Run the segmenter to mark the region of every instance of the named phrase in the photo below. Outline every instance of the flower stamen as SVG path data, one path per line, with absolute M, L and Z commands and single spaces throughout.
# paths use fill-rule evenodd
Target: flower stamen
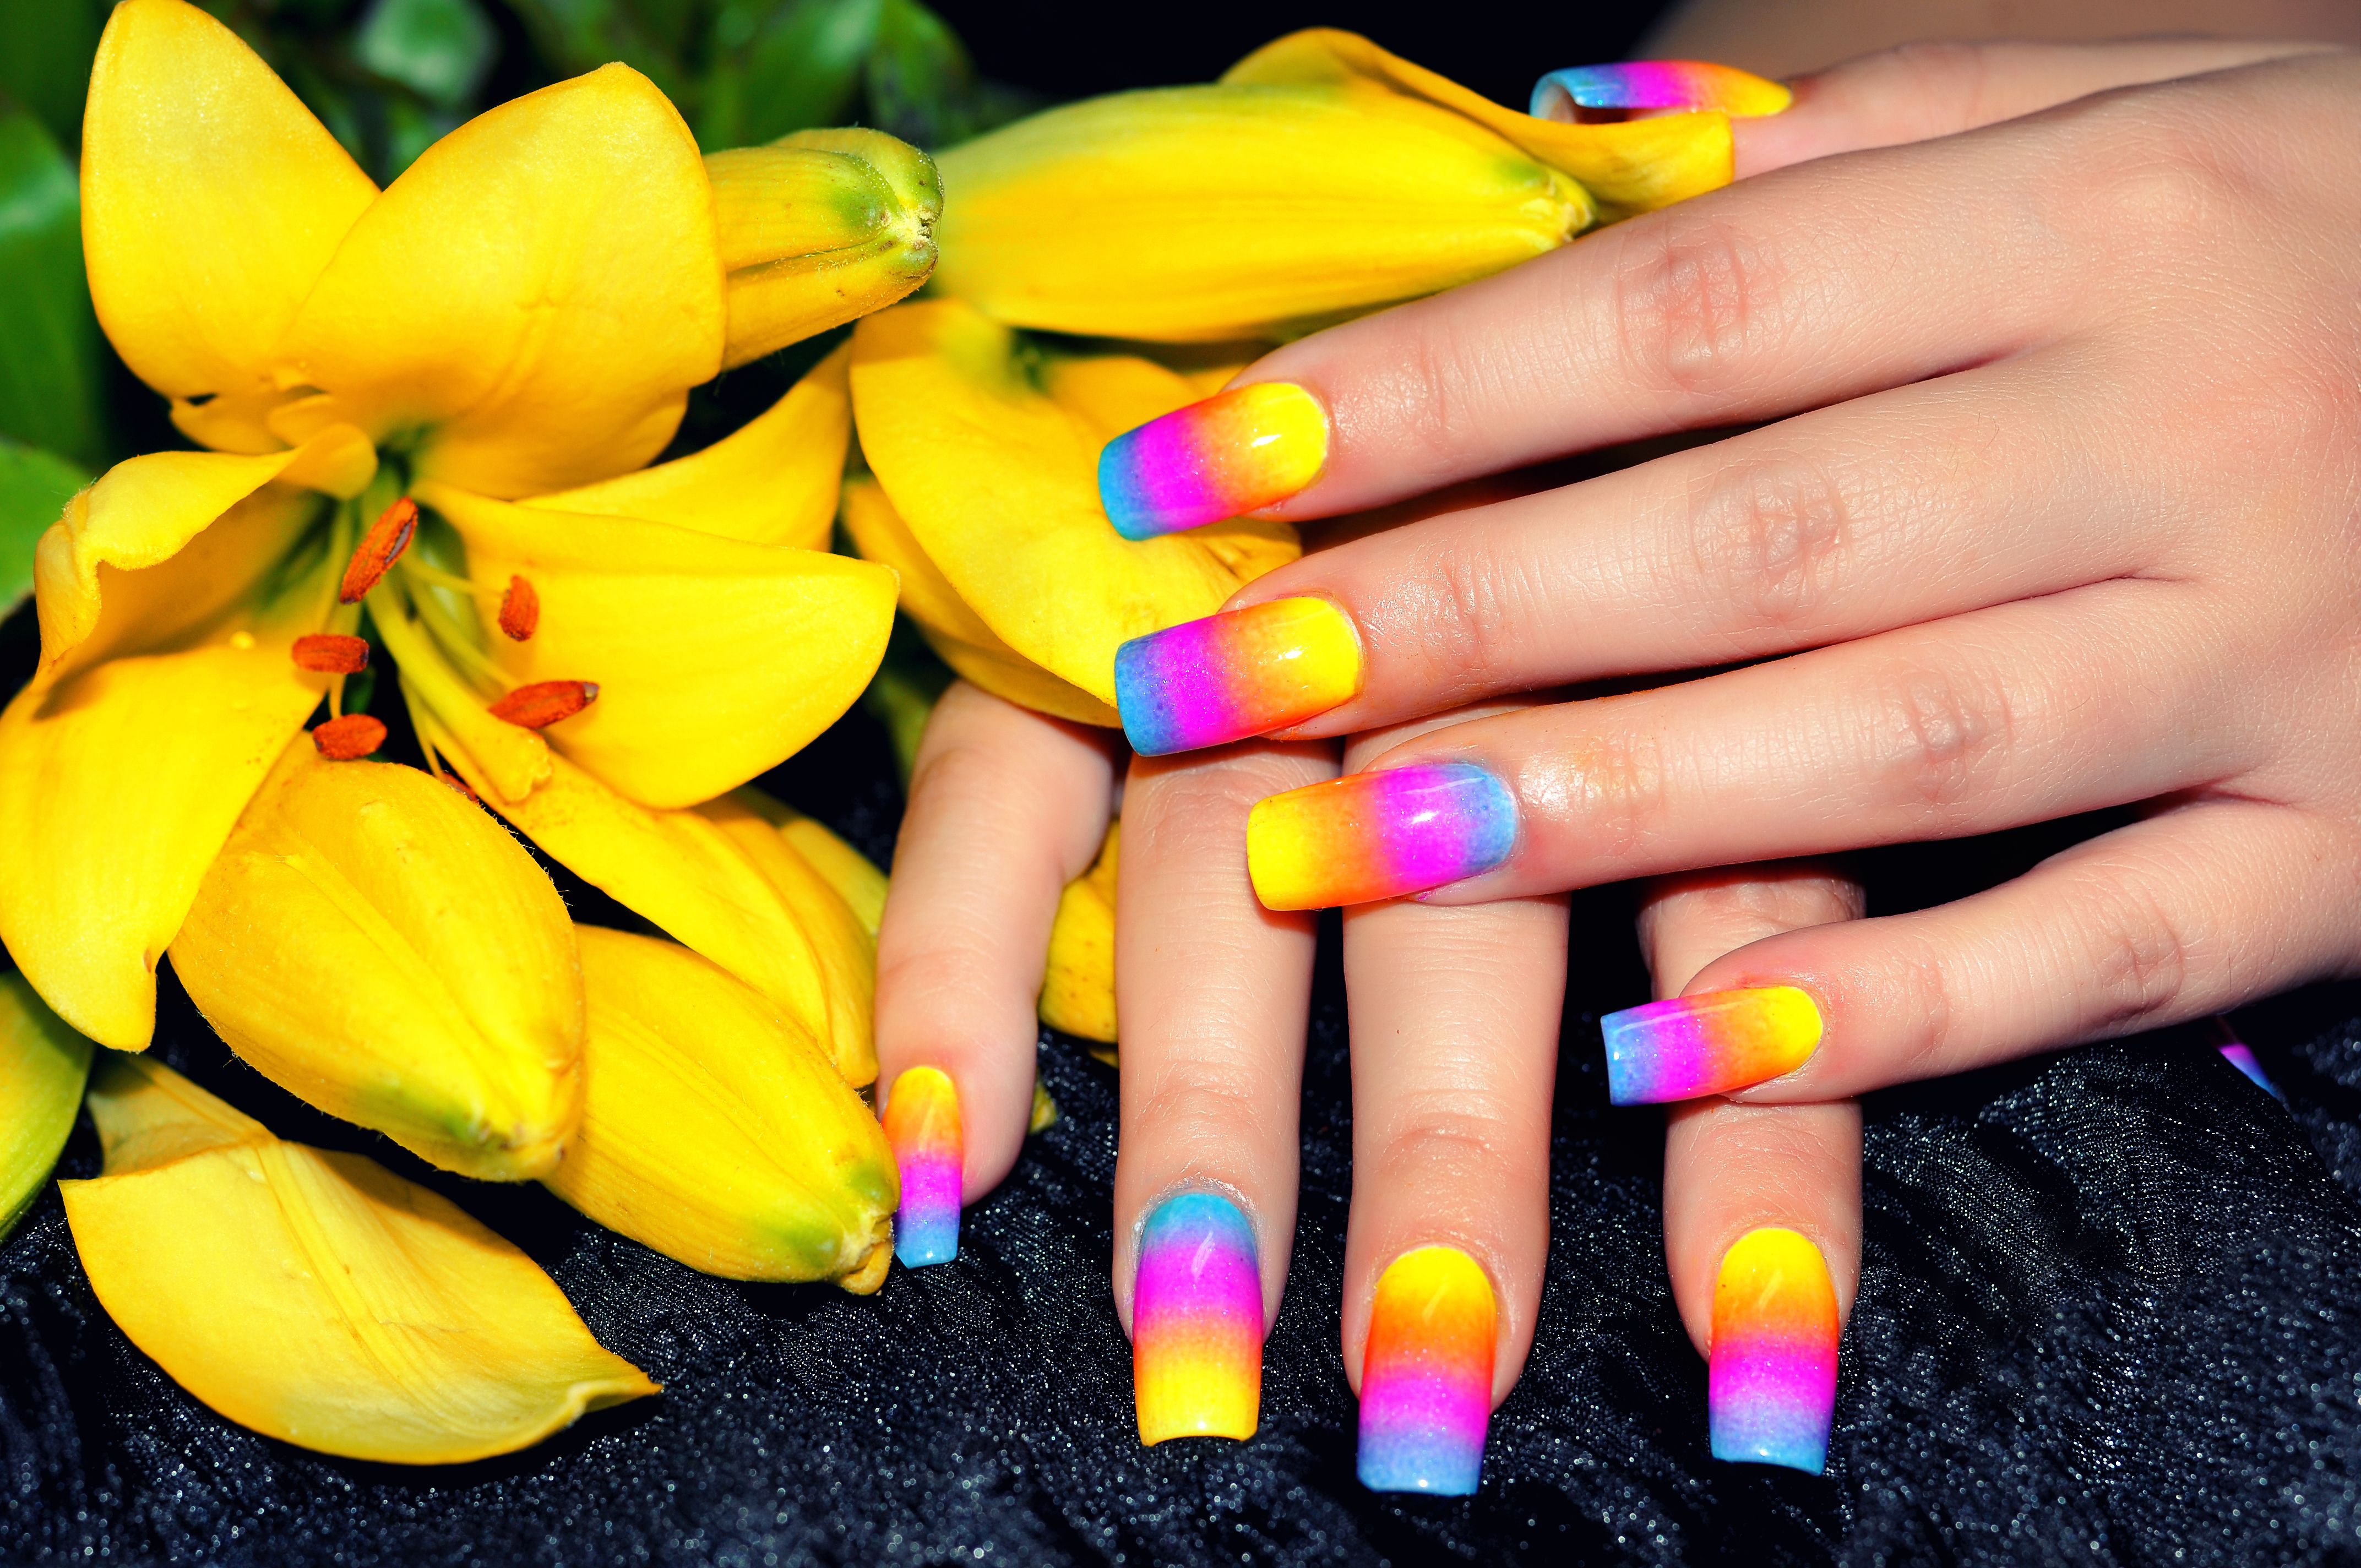
M 516 688 L 488 707 L 495 718 L 525 728 L 538 730 L 579 712 L 597 697 L 599 688 L 596 683 L 577 680 L 558 680 L 535 683 Z
M 347 714 L 319 725 L 311 731 L 316 751 L 331 761 L 357 760 L 375 752 L 383 743 L 387 735 L 386 725 L 367 714 Z
M 340 589 L 340 602 L 349 605 L 359 602 L 403 554 L 415 533 L 419 513 L 414 500 L 402 496 L 386 509 L 365 535 L 348 564 Z
M 502 632 L 513 641 L 523 641 L 531 638 L 537 628 L 540 613 L 540 603 L 537 593 L 531 583 L 520 576 L 511 575 L 510 586 L 502 596 L 498 621 Z
M 368 665 L 370 650 L 367 641 L 357 636 L 324 633 L 298 636 L 291 646 L 291 658 L 298 667 L 310 672 L 331 674 L 354 674 L 364 670 Z

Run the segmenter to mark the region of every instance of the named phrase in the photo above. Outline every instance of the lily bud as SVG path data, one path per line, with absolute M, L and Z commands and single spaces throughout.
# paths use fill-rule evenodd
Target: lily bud
M 718 152 L 704 159 L 716 203 L 719 247 L 728 282 L 726 369 L 894 303 L 925 282 L 937 259 L 932 230 L 942 211 L 941 187 L 931 159 L 914 147 L 876 130 L 845 128 L 799 131 L 765 146 Z
M 207 874 L 170 954 L 180 978 L 201 1011 L 237 1054 L 267 1077 L 328 1113 L 378 1130 L 434 1165 L 481 1179 L 531 1179 L 552 1168 L 579 1114 L 583 995 L 571 925 L 555 889 L 514 839 L 483 810 L 421 771 L 388 763 L 319 761 L 300 742 L 247 810 Z
M 440 1196 L 362 1157 L 289 1143 L 188 1080 L 146 1058 L 113 1056 L 94 1076 L 88 1102 L 105 1153 L 103 1176 L 59 1183 L 76 1248 L 97 1299 L 128 1337 L 181 1387 L 234 1421 L 291 1443 L 346 1457 L 400 1464 L 457 1463 L 520 1450 L 568 1425 L 582 1413 L 659 1391 L 637 1367 L 600 1347 L 556 1286 L 528 1256 Z
M 768 1000 L 708 960 L 670 942 L 592 927 L 578 929 L 588 1014 L 585 1109 L 579 1131 L 546 1186 L 589 1217 L 694 1268 L 727 1277 L 778 1281 L 834 1279 L 862 1294 L 882 1281 L 900 1188 L 894 1157 L 878 1124 L 809 1034 Z
M 1286 336 L 1391 302 L 1441 291 L 1552 250 L 1595 223 L 1725 184 L 1732 172 L 1728 117 L 1717 111 L 1587 126 L 1539 119 L 1507 109 L 1348 33 L 1319 28 L 1281 38 L 1242 61 L 1218 83 L 1118 93 L 1050 109 L 947 150 L 939 161 L 949 193 L 937 287 L 1013 325 L 1172 343 Z

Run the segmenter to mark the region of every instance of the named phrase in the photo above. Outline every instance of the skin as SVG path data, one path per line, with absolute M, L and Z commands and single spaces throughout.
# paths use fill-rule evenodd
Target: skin
M 2322 330 L 2352 298 L 2355 62 L 2274 46 L 2172 42 L 2073 49 L 1916 49 L 1806 80 L 1788 115 L 1741 126 L 1741 184 L 1474 286 L 1290 345 L 1242 377 L 1311 385 L 1336 422 L 1329 470 L 1273 516 L 1336 518 L 1587 447 L 1758 420 L 1784 422 L 1571 488 L 1369 531 L 1253 586 L 1235 603 L 1320 592 L 1354 613 L 1372 658 L 1364 696 L 1287 739 L 1130 764 L 1117 942 L 1125 1073 L 1114 1289 L 1127 1324 L 1137 1225 L 1157 1199 L 1198 1185 L 1235 1197 L 1257 1230 L 1268 1310 L 1276 1313 L 1293 1224 L 1298 1095 L 1311 927 L 1255 903 L 1236 849 L 1254 798 L 1352 768 L 1461 754 L 1497 767 L 1523 791 L 1528 833 L 1510 865 L 1433 899 L 1348 911 L 1345 944 L 1355 1049 L 1356 1185 L 1340 1331 L 1356 1385 L 1376 1277 L 1409 1246 L 1446 1241 L 1487 1267 L 1501 1307 L 1495 1399 L 1512 1387 L 1529 1345 L 1545 1245 L 1546 1153 L 1568 886 L 1650 875 L 1640 928 L 1659 993 L 1792 981 L 1822 999 L 1829 1044 L 1789 1080 L 1670 1113 L 1665 1189 L 1667 1259 L 1679 1308 L 1701 1352 L 1721 1253 L 1756 1224 L 1790 1224 L 1820 1245 L 1847 1311 L 1859 1277 L 1859 1091 L 2221 1004 L 2351 962 L 2361 855 L 2345 727 L 2307 720 L 2350 696 L 2352 568 L 2337 544 L 2356 510 L 2352 334 Z M 929 729 L 881 937 L 880 1081 L 921 1060 L 951 1069 L 969 1110 L 967 1197 L 997 1184 L 1021 1146 L 1038 988 L 1056 886 L 1088 864 L 1115 792 L 1107 750 L 1081 731 L 956 686 Z M 2123 800 L 2156 800 L 2152 819 L 1949 909 L 1861 921 L 1858 889 L 1792 855 L 2005 825 Z M 1509 693 L 1793 652 L 1795 658 L 1627 696 L 1554 704 Z M 2256 410 L 2228 446 L 2216 433 L 2224 405 Z M 2186 910 L 2162 940 L 2141 916 Z

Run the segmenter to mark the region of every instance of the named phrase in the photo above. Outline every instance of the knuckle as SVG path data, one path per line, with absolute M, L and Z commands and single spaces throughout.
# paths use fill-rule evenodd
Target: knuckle
M 1272 1096 L 1246 1071 L 1193 1058 L 1173 1059 L 1153 1080 L 1141 1100 L 1134 1125 L 1155 1129 L 1155 1137 L 1174 1146 L 1196 1145 L 1232 1148 L 1247 1130 L 1262 1125 L 1270 1114 Z
M 1781 293 L 1775 269 L 1753 241 L 1724 220 L 1675 211 L 1629 237 L 1615 269 L 1615 302 L 1623 359 L 1641 385 L 1692 394 L 1729 394 L 1742 387 L 1752 351 L 1777 331 Z
M 1719 472 L 1701 484 L 1691 505 L 1691 542 L 1707 603 L 1727 606 L 1756 626 L 1795 628 L 1815 621 L 1841 587 L 1852 525 L 1844 499 L 1823 468 L 1806 460 L 1784 457 L 1753 461 Z
M 1424 652 L 1438 695 L 1447 700 L 1515 683 L 1519 665 L 1532 652 L 1527 634 L 1548 598 L 1549 586 L 1534 581 L 1528 565 L 1493 545 L 1479 532 L 1460 530 L 1454 537 L 1436 539 L 1431 557 L 1416 577 L 1434 585 Z
M 1437 1091 L 1410 1097 L 1387 1120 L 1380 1166 L 1386 1178 L 1466 1180 L 1495 1176 L 1504 1165 L 1504 1146 L 1511 1136 L 1506 1117 L 1498 1111 L 1477 1107 L 1466 1093 Z
M 1881 698 L 1885 711 L 1880 725 L 1885 753 L 1879 767 L 1895 796 L 1905 803 L 1939 811 L 1974 798 L 2007 754 L 2015 720 L 2006 693 L 1994 683 L 1978 680 L 1963 672 L 1922 666 L 1901 669 L 1887 678 Z
M 2081 964 L 2087 989 L 2082 1033 L 2110 1035 L 2150 1018 L 2170 1005 L 2184 989 L 2189 974 L 2189 947 L 2174 916 L 2141 878 L 2090 889 L 2080 900 L 2070 917 L 2086 950 Z
M 1665 759 L 1657 730 L 1609 728 L 1581 739 L 1562 758 L 1541 765 L 1541 775 L 1520 780 L 1521 793 L 1546 815 L 1579 824 L 1582 836 L 1614 859 L 1632 859 L 1664 829 L 1669 805 Z

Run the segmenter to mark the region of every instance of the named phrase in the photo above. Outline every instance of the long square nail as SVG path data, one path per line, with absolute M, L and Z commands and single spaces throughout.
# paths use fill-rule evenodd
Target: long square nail
M 1148 1217 L 1140 1240 L 1133 1312 L 1136 1401 L 1140 1440 L 1146 1446 L 1185 1436 L 1252 1437 L 1258 1424 L 1259 1387 L 1265 1323 L 1256 1245 L 1251 1229 L 1236 1205 L 1213 1193 L 1185 1193 L 1166 1200 Z
M 895 1224 L 895 1255 L 906 1267 L 950 1262 L 957 1257 L 963 1177 L 963 1137 L 957 1089 L 952 1080 L 937 1068 L 922 1066 L 907 1069 L 895 1079 L 883 1116 L 884 1130 L 899 1168 L 901 1196 Z
M 1731 1091 L 1780 1077 L 1800 1067 L 1817 1049 L 1824 1034 L 1821 1014 L 1810 995 L 1796 987 L 1776 986 L 1705 992 L 1649 1003 L 1602 1016 L 1610 1101 L 1619 1105 L 1666 1102 Z
M 1719 1460 L 1769 1463 L 1815 1474 L 1824 1471 L 1835 1396 L 1839 1332 L 1836 1299 L 1828 1269 L 1817 1245 L 1794 1230 L 1768 1226 L 1747 1233 L 1724 1255 L 1713 1302 L 1708 1397 L 1711 1453 Z
M 1379 1280 L 1372 1309 L 1362 1374 L 1357 1470 L 1362 1485 L 1376 1491 L 1413 1491 L 1449 1496 L 1470 1496 L 1477 1490 L 1491 1399 L 1498 1320 L 1494 1293 L 1482 1268 L 1456 1247 L 1421 1247 L 1394 1259 Z
M 1134 751 L 1145 755 L 1161 755 L 1223 744 L 1300 723 L 1349 700 L 1361 687 L 1361 659 L 1357 636 L 1347 616 L 1324 599 L 1301 596 L 1262 603 L 1187 622 L 1125 642 L 1116 651 L 1115 674 L 1119 713 Z
M 1247 829 L 1248 871 L 1258 899 L 1270 910 L 1312 909 L 1377 901 L 1430 890 L 1476 875 L 1502 862 L 1515 847 L 1518 817 L 1513 795 L 1494 773 L 1472 763 L 1418 764 L 1351 775 L 1266 798 L 1252 808 Z
M 1102 504 L 1115 530 L 1127 539 L 1143 540 L 1239 516 L 1289 499 L 1316 479 L 1328 454 L 1326 414 L 1313 397 L 1300 386 L 1274 381 L 1233 389 L 1152 421 L 1112 440 L 1101 452 L 1099 483 Z

